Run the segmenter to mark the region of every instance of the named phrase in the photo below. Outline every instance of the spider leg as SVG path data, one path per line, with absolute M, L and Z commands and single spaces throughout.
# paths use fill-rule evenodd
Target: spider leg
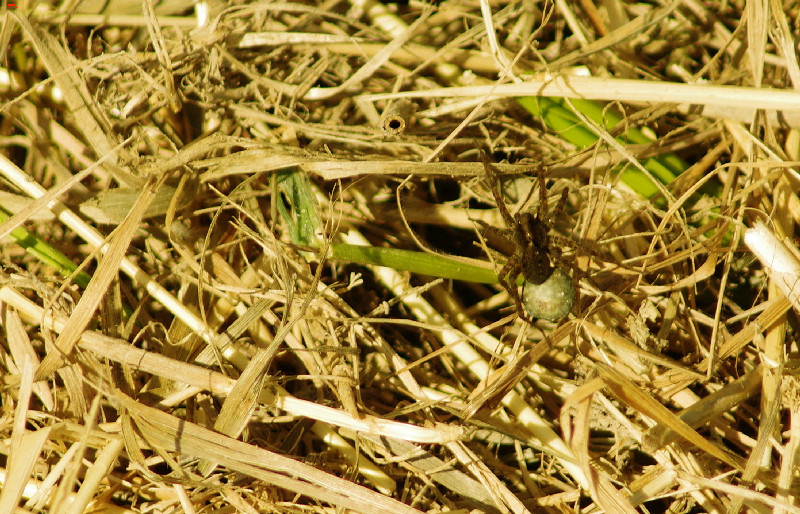
M 557 202 L 553 211 L 549 213 L 548 191 L 545 180 L 544 167 L 540 165 L 537 172 L 539 195 L 539 203 L 537 211 L 537 215 L 541 220 L 551 224 L 552 221 L 560 216 L 564 209 L 569 191 L 569 188 L 562 188 L 561 195 L 559 201 Z
M 569 188 L 565 187 L 562 191 L 561 196 L 552 213 L 551 219 L 555 219 L 560 216 L 564 209 L 569 191 Z
M 546 183 L 544 175 L 544 167 L 540 165 L 537 171 L 539 194 L 539 203 L 537 211 L 537 215 L 543 222 L 546 218 L 548 208 Z
M 516 278 L 522 269 L 522 264 L 517 256 L 512 256 L 501 270 L 498 276 L 498 280 L 500 284 L 509 294 L 514 299 L 518 314 L 521 318 L 531 323 L 534 322 L 527 314 L 516 284 Z M 507 277 L 511 277 L 510 281 Z
M 510 244 L 514 243 L 513 231 L 511 230 L 493 226 L 481 220 L 472 220 L 480 226 L 480 231 L 483 236 L 487 238 L 489 237 L 493 237 L 501 239 Z
M 569 192 L 569 188 L 566 187 L 562 189 L 560 197 L 553 210 L 549 212 L 549 204 L 547 198 L 547 191 L 542 168 L 538 172 L 540 201 L 537 215 L 538 219 L 548 227 L 548 233 L 544 242 L 544 252 L 559 261 L 561 256 L 561 247 L 565 245 L 566 239 L 560 236 L 549 234 L 549 229 L 564 210 Z M 568 244 L 565 246 L 573 246 Z
M 501 186 L 497 177 L 497 172 L 489 162 L 487 155 L 481 150 L 481 158 L 484 166 L 486 182 L 494 198 L 498 208 L 505 223 L 508 227 L 514 227 L 514 219 L 508 210 L 502 197 L 501 190 Z

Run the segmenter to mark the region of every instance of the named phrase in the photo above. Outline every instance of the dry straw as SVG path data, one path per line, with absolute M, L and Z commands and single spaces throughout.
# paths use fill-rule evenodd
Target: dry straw
M 575 512 L 800 512 L 796 481 L 800 433 L 797 364 L 800 79 L 798 2 L 673 2 L 663 6 L 618 2 L 373 2 L 112 2 L 18 3 L 0 13 L 0 235 L 4 246 L 0 276 L 1 512 Z M 572 284 L 577 300 L 562 320 L 528 320 L 496 276 L 513 254 L 548 257 Z M 516 214 L 560 212 L 548 233 L 509 239 L 497 201 Z M 499 180 L 486 180 L 481 154 L 488 154 Z M 523 288 L 523 277 L 503 277 Z

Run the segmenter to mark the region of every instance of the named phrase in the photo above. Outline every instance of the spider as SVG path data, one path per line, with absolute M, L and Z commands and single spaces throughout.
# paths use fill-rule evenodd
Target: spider
M 568 189 L 564 188 L 556 209 L 548 216 L 547 190 L 541 168 L 538 173 L 539 183 L 539 204 L 537 213 L 526 212 L 516 213 L 513 217 L 504 203 L 501 185 L 497 177 L 497 172 L 489 162 L 487 156 L 482 153 L 487 185 L 491 191 L 503 219 L 508 229 L 504 230 L 482 224 L 485 230 L 490 230 L 514 244 L 515 250 L 501 270 L 498 276 L 498 281 L 514 300 L 519 314 L 524 319 L 532 323 L 532 318 L 559 320 L 568 314 L 574 302 L 575 293 L 570 276 L 564 269 L 554 267 L 551 263 L 551 254 L 555 253 L 552 248 L 549 233 L 553 219 L 560 215 L 566 201 Z M 521 274 L 524 278 L 522 296 L 520 296 L 516 283 L 516 277 Z

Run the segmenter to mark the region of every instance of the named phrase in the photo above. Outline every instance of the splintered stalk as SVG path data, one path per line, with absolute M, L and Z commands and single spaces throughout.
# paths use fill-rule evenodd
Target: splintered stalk
M 761 221 L 757 221 L 754 226 L 746 231 L 744 237 L 744 242 L 761 262 L 770 277 L 796 308 L 800 310 L 800 289 L 797 278 L 800 274 L 800 261 L 797 257 L 797 248 L 792 246 L 791 240 L 782 241 Z

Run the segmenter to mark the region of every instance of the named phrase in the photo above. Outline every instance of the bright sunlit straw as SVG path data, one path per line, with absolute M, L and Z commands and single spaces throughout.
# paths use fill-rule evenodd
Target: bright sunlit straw
M 785 242 L 780 241 L 763 222 L 757 221 L 753 228 L 746 230 L 744 237 L 745 243 L 760 261 L 771 278 L 792 303 L 795 309 L 800 313 L 800 263 L 795 254 L 787 247 Z

